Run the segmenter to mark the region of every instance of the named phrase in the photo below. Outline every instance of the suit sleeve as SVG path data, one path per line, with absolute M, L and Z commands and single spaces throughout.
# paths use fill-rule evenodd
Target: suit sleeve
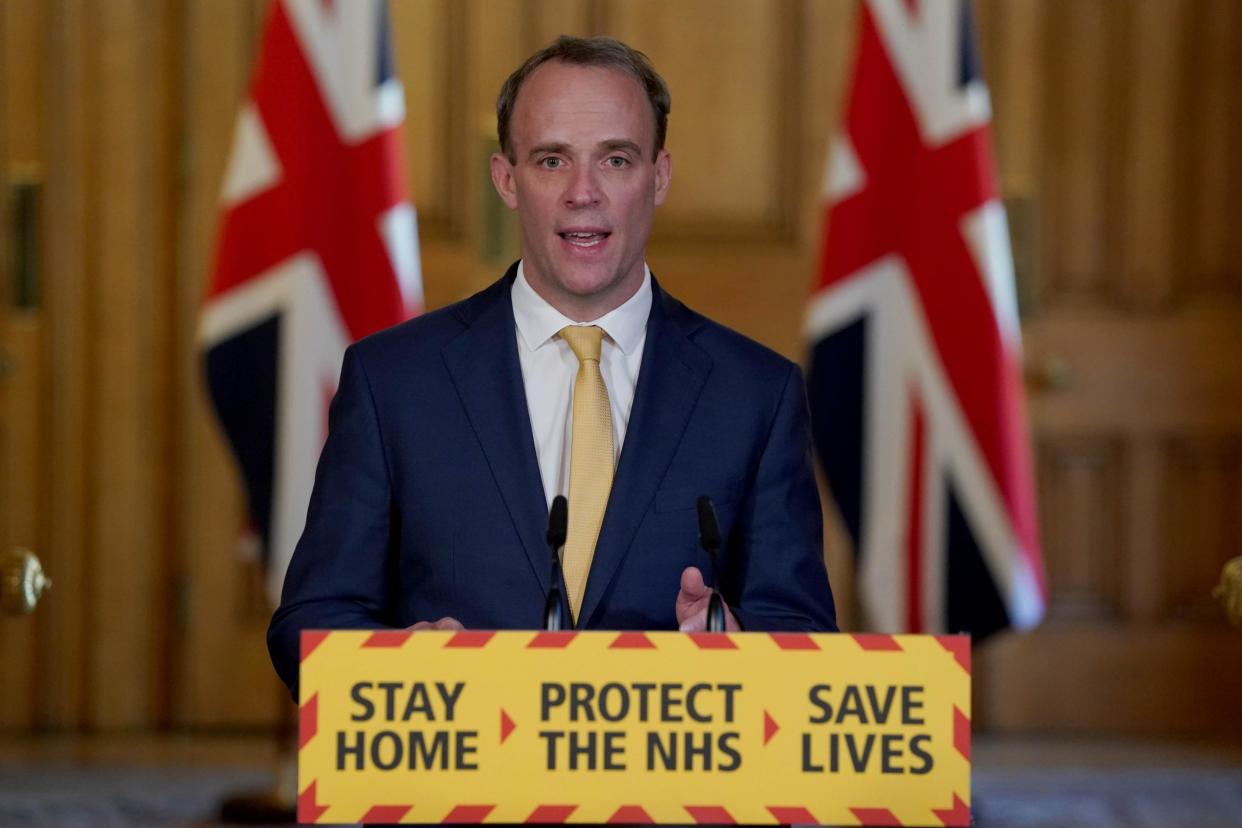
M 823 557 L 822 512 L 813 470 L 808 409 L 800 370 L 791 364 L 749 494 L 744 501 L 734 542 L 740 546 L 733 557 L 737 570 L 736 605 L 731 607 L 744 629 L 755 631 L 836 631 L 835 609 Z
M 330 406 L 328 438 L 320 457 L 305 526 L 290 563 L 283 586 L 281 602 L 270 623 L 267 639 L 270 656 L 279 675 L 296 701 L 301 631 L 305 629 L 364 629 L 390 626 L 384 610 L 389 557 L 392 489 L 375 405 L 367 375 L 354 346 L 346 351 L 338 390 Z

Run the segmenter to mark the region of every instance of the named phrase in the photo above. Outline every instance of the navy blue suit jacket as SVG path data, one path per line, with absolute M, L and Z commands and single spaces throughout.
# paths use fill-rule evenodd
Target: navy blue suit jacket
M 548 512 L 533 441 L 517 349 L 510 289 L 516 270 L 512 267 L 503 279 L 467 300 L 368 337 L 347 350 L 302 538 L 293 557 L 267 638 L 273 662 L 295 697 L 301 629 L 397 627 L 451 615 L 471 629 L 540 628 L 551 557 L 544 540 Z M 652 281 L 653 301 L 632 411 L 586 588 L 577 628 L 634 630 L 677 629 L 674 607 L 682 569 L 694 564 L 710 578 L 711 564 L 697 543 L 696 499 L 705 493 L 714 500 L 724 538 L 719 570 L 722 594 L 746 630 L 835 630 L 834 607 L 823 562 L 821 511 L 812 469 L 804 386 L 797 365 L 686 308 Z

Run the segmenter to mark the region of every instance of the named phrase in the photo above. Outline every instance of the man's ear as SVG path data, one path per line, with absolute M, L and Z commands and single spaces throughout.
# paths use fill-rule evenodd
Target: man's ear
M 655 161 L 655 194 L 654 203 L 659 206 L 665 201 L 671 180 L 672 170 L 671 154 L 665 149 L 660 149 L 657 154 Z
M 490 172 L 492 182 L 503 203 L 510 209 L 517 209 L 517 198 L 513 164 L 501 153 L 493 153 L 490 158 Z

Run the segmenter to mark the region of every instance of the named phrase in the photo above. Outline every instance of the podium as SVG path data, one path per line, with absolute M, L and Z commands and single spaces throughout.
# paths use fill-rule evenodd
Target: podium
M 298 815 L 300 823 L 511 823 L 968 825 L 970 821 L 970 641 L 963 636 L 738 633 L 305 631 L 301 642 Z

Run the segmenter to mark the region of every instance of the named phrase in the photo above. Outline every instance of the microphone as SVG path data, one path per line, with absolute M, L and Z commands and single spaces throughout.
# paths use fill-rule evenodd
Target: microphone
M 707 613 L 707 631 L 712 632 L 724 632 L 726 628 L 723 602 L 715 586 L 718 582 L 717 563 L 717 554 L 722 541 L 714 506 L 709 496 L 704 495 L 697 498 L 698 528 L 700 546 L 708 553 L 711 564 L 711 582 L 713 586 Z
M 563 627 L 560 598 L 559 573 L 560 569 L 559 550 L 564 545 L 567 534 L 567 500 L 562 494 L 554 498 L 550 510 L 546 534 L 546 541 L 551 551 L 551 570 L 548 594 L 545 601 L 543 629 L 547 631 L 561 631 Z

